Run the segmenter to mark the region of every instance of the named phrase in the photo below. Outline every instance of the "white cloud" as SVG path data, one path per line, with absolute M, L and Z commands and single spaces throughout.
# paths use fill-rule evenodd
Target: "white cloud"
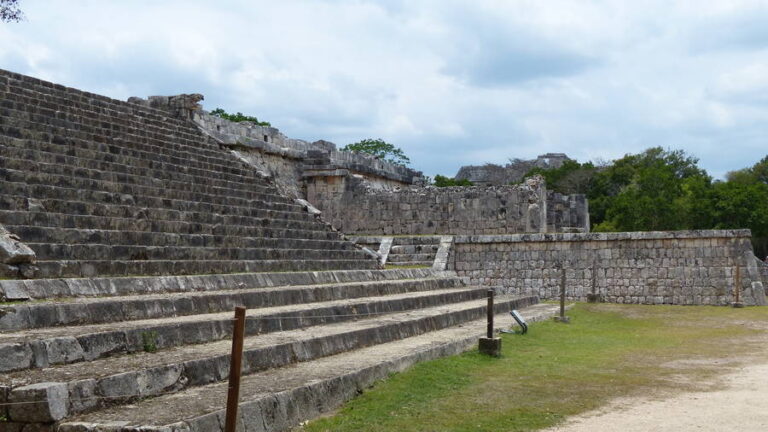
M 580 159 L 617 157 L 655 145 L 684 149 L 700 157 L 702 165 L 716 175 L 751 164 L 763 156 L 768 128 L 768 4 L 764 1 L 662 2 L 535 0 L 470 2 L 453 0 L 395 1 L 337 1 L 289 0 L 278 2 L 236 0 L 216 2 L 178 0 L 115 2 L 88 0 L 24 0 L 27 23 L 0 25 L 0 67 L 123 99 L 136 95 L 200 92 L 206 95 L 205 106 L 249 113 L 270 121 L 290 136 L 308 139 L 329 139 L 341 145 L 368 137 L 381 137 L 404 148 L 416 168 L 431 174 L 453 174 L 462 164 L 505 163 L 509 157 L 529 158 L 548 151 L 563 151 Z

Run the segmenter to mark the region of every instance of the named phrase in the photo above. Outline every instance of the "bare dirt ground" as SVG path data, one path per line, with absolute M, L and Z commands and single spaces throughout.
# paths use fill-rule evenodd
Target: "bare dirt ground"
M 679 392 L 660 390 L 643 397 L 628 397 L 616 399 L 603 408 L 571 418 L 563 425 L 548 429 L 544 432 L 590 432 L 603 431 L 640 432 L 652 431 L 656 432 L 715 431 L 761 432 L 768 431 L 768 350 L 763 349 L 760 355 L 748 359 L 728 360 L 713 360 L 708 366 L 718 363 L 723 367 L 723 374 L 694 385 L 702 390 Z M 699 362 L 690 362 L 686 365 L 679 362 L 671 367 L 691 367 L 704 366 Z M 680 382 L 681 386 L 690 389 L 690 382 Z

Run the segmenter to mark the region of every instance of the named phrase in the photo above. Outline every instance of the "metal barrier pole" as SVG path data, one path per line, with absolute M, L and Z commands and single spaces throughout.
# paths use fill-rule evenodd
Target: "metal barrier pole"
M 226 409 L 225 432 L 235 432 L 237 423 L 237 412 L 239 401 L 239 395 L 242 361 L 245 321 L 245 307 L 236 307 L 233 334 L 228 393 Z

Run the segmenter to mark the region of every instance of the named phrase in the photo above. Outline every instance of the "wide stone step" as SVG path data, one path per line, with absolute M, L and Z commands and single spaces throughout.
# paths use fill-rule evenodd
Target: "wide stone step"
M 107 149 L 114 154 L 120 153 L 108 146 L 117 145 L 132 153 L 137 152 L 157 155 L 160 160 L 166 161 L 172 159 L 195 157 L 196 168 L 220 170 L 246 176 L 250 175 L 246 165 L 227 166 L 230 155 L 222 151 L 218 143 L 209 140 L 205 135 L 201 134 L 198 128 L 190 123 L 194 130 L 195 136 L 176 135 L 170 138 L 162 136 L 150 130 L 165 130 L 145 123 L 140 117 L 136 127 L 121 127 L 115 124 L 111 130 L 56 119 L 36 122 L 25 118 L 29 113 L 0 106 L 0 115 L 5 121 L 0 128 L 0 135 L 34 142 L 33 147 L 48 142 L 73 148 L 88 149 Z
M 134 195 L 79 188 L 54 186 L 45 183 L 31 184 L 20 182 L 4 182 L 2 193 L 13 198 L 0 203 L 5 209 L 18 210 L 28 208 L 28 198 L 43 200 L 67 200 L 84 203 L 87 207 L 82 209 L 86 214 L 107 216 L 107 214 L 99 214 L 90 211 L 90 206 L 97 207 L 101 205 L 115 205 L 128 206 L 134 209 L 134 213 L 141 215 L 144 209 L 158 209 L 173 210 L 181 212 L 197 212 L 207 214 L 215 214 L 250 217 L 263 217 L 280 218 L 285 214 L 286 219 L 298 215 L 306 221 L 316 221 L 316 217 L 307 213 L 302 206 L 291 204 L 283 204 L 271 202 L 253 202 L 246 206 L 241 206 L 218 204 L 196 201 L 189 201 L 159 197 L 135 196 Z M 200 219 L 205 219 L 209 216 L 201 216 Z M 63 213 L 57 209 L 50 210 Z
M 180 185 L 203 185 L 213 193 L 220 191 L 242 197 L 253 196 L 257 193 L 274 195 L 276 190 L 264 181 L 260 182 L 250 181 L 241 183 L 229 182 L 223 182 L 209 176 L 193 176 L 186 173 L 184 167 L 167 164 L 161 169 L 139 168 L 129 164 L 128 160 L 118 160 L 111 162 L 99 159 L 88 159 L 44 152 L 29 148 L 17 148 L 4 145 L 0 145 L 0 149 L 8 160 L 7 167 L 19 169 L 24 164 L 34 163 L 64 165 L 75 167 L 97 173 L 103 179 L 103 173 L 112 173 L 113 177 L 127 178 L 136 183 L 140 182 L 165 185 L 169 188 L 178 189 Z M 16 163 L 12 166 L 10 161 L 23 161 L 23 163 Z
M 237 169 L 237 165 L 230 165 L 226 171 L 214 170 L 207 164 L 202 164 L 196 160 L 184 160 L 175 154 L 171 156 L 163 156 L 153 152 L 145 152 L 114 144 L 109 144 L 91 141 L 77 140 L 69 136 L 53 142 L 49 142 L 32 139 L 22 139 L 0 134 L 0 143 L 9 147 L 28 148 L 43 152 L 114 163 L 123 163 L 135 169 L 148 169 L 160 171 L 166 170 L 179 171 L 189 176 L 206 178 L 226 182 L 225 186 L 233 187 L 239 184 L 253 183 L 263 185 L 265 180 L 248 167 Z
M 200 234 L 188 234 L 169 232 L 84 229 L 73 229 L 50 227 L 23 226 L 4 224 L 7 230 L 19 236 L 26 243 L 45 243 L 75 245 L 82 244 L 126 245 L 169 246 L 189 246 L 205 248 L 217 247 L 240 248 L 296 249 L 337 250 L 357 250 L 353 243 L 337 240 L 314 240 L 303 238 L 287 238 L 224 236 Z
M 434 261 L 435 254 L 394 254 L 390 253 L 387 260 L 388 264 L 400 263 L 404 263 L 427 262 Z
M 18 139 L 0 135 L 0 146 L 3 146 L 9 157 L 14 157 L 18 159 L 43 158 L 50 163 L 57 161 L 68 160 L 87 168 L 138 175 L 144 175 L 155 178 L 166 179 L 172 178 L 178 181 L 191 182 L 204 182 L 212 186 L 244 190 L 250 190 L 255 187 L 271 187 L 268 181 L 257 174 L 252 173 L 247 176 L 242 176 L 191 167 L 189 164 L 177 165 L 159 160 L 156 156 L 151 159 L 146 159 L 124 155 L 120 152 L 114 152 L 122 149 L 112 146 L 96 147 L 100 150 L 94 150 L 68 145 L 61 145 L 45 142 Z
M 143 169 L 135 169 L 123 163 L 113 164 L 101 161 L 87 160 L 62 155 L 40 152 L 30 149 L 21 149 L 0 145 L 3 156 L 0 160 L 5 168 L 27 171 L 35 171 L 107 181 L 155 187 L 164 187 L 168 189 L 181 191 L 194 187 L 198 192 L 216 195 L 224 195 L 249 199 L 263 199 L 274 196 L 284 199 L 267 180 L 255 181 L 249 181 L 236 187 L 229 185 L 225 187 L 213 184 L 213 179 L 203 176 L 190 176 L 185 174 L 181 166 L 173 167 L 154 175 L 155 170 Z
M 376 269 L 374 270 L 346 270 L 328 271 L 222 274 L 146 277 L 147 276 L 118 277 L 73 278 L 53 280 L 47 279 L 23 280 L 0 280 L 0 300 L 17 301 L 75 297 L 104 297 L 183 292 L 206 292 L 239 289 L 271 288 L 278 287 L 357 283 L 364 284 L 376 284 L 382 281 L 417 280 L 434 277 L 434 273 L 428 269 Z M 450 280 L 440 276 L 439 281 Z M 343 290 L 349 291 L 350 287 Z
M 27 76 L 6 71 L 2 71 L 0 75 L 0 82 L 8 85 L 3 89 L 20 97 L 32 98 L 40 108 L 51 110 L 63 107 L 70 107 L 74 113 L 86 113 L 89 119 L 92 115 L 113 114 L 128 114 L 130 118 L 139 117 L 152 124 L 169 126 L 175 130 L 184 130 L 188 127 L 184 122 L 174 118 L 169 118 L 169 111 L 127 102 L 41 80 Z
M 431 267 L 433 264 L 433 260 L 425 261 L 412 261 L 400 262 L 394 261 L 396 262 L 391 262 L 388 260 L 386 264 L 389 267 Z
M 128 202 L 124 204 L 117 203 L 113 204 L 49 198 L 36 199 L 42 208 L 36 209 L 31 206 L 29 199 L 23 195 L 14 195 L 0 194 L 0 215 L 10 225 L 27 225 L 58 226 L 65 223 L 69 227 L 78 227 L 88 218 L 86 227 L 108 229 L 116 222 L 111 219 L 129 220 L 142 227 L 150 224 L 168 222 L 173 227 L 169 230 L 163 229 L 161 231 L 181 232 L 185 230 L 178 223 L 192 225 L 191 232 L 208 232 L 219 235 L 226 235 L 226 227 L 304 230 L 309 231 L 318 230 L 327 231 L 327 226 L 305 212 L 289 212 L 261 209 L 255 209 L 251 211 L 252 216 L 247 216 L 213 213 L 205 213 L 164 208 L 138 207 L 132 205 Z M 88 194 L 81 194 L 83 198 L 89 198 Z M 69 217 L 75 218 L 70 222 L 66 222 Z M 13 185 L 7 185 L 10 189 L 14 189 Z M 126 226 L 124 221 L 120 226 Z
M 159 161 L 180 165 L 186 160 L 191 161 L 192 166 L 206 170 L 231 173 L 245 176 L 252 175 L 245 164 L 223 151 L 219 151 L 216 156 L 205 156 L 197 147 L 205 144 L 205 138 L 201 136 L 196 140 L 187 141 L 188 145 L 181 148 L 173 148 L 179 139 L 167 141 L 150 137 L 135 135 L 129 132 L 101 134 L 97 133 L 90 133 L 75 129 L 57 128 L 49 124 L 41 123 L 25 122 L 6 117 L 0 117 L 16 125 L 0 124 L 0 135 L 23 140 L 35 141 L 49 137 L 56 143 L 82 146 L 86 143 L 92 142 L 120 146 L 120 153 L 127 154 L 127 150 L 155 154 Z M 91 148 L 86 144 L 85 148 Z
M 428 245 L 395 245 L 391 246 L 390 251 L 390 255 L 399 254 L 420 254 L 425 253 L 434 255 L 437 252 L 439 245 L 435 244 Z
M 403 370 L 418 362 L 459 353 L 476 346 L 478 338 L 485 332 L 485 319 L 467 321 L 461 326 L 437 327 L 437 319 L 425 325 L 434 331 L 417 333 L 411 336 L 352 351 L 299 363 L 287 368 L 270 369 L 244 376 L 241 382 L 241 400 L 238 412 L 238 423 L 244 430 L 273 431 L 285 431 L 305 420 L 330 412 L 377 381 Z M 227 382 L 221 382 L 186 389 L 178 393 L 164 395 L 73 417 L 62 422 L 58 428 L 59 432 L 91 432 L 102 431 L 108 426 L 151 432 L 174 430 L 218 432 L 222 430 L 227 389 Z M 543 319 L 555 312 L 552 306 L 526 308 L 526 302 L 512 300 L 501 305 L 496 310 L 510 320 L 506 312 L 511 308 L 516 308 L 531 321 Z
M 259 248 L 172 246 L 92 244 L 73 244 L 24 242 L 36 253 L 38 261 L 46 261 L 63 259 L 93 261 L 108 257 L 115 260 L 209 260 L 239 260 L 243 261 L 258 260 L 286 260 L 290 259 L 303 260 L 337 260 L 364 259 L 369 256 L 366 252 L 357 249 L 351 250 L 294 249 L 282 248 L 277 249 Z
M 236 196 L 228 195 L 226 191 L 206 191 L 204 187 L 192 184 L 188 185 L 188 190 L 164 188 L 160 180 L 153 184 L 147 179 L 142 179 L 140 183 L 128 183 L 129 179 L 115 178 L 107 173 L 100 173 L 93 170 L 89 173 L 100 177 L 90 177 L 79 168 L 67 166 L 57 166 L 49 171 L 36 171 L 45 168 L 43 163 L 33 169 L 23 170 L 6 167 L 0 168 L 0 177 L 6 182 L 41 185 L 54 185 L 59 187 L 80 190 L 84 189 L 109 193 L 133 196 L 137 205 L 144 205 L 148 206 L 161 200 L 186 201 L 192 201 L 221 206 L 256 207 L 297 211 L 301 209 L 300 205 L 290 203 L 286 197 L 266 194 L 253 194 L 251 198 L 243 198 Z M 0 157 L 0 164 L 7 161 Z
M 42 110 L 34 106 L 36 100 L 0 90 L 0 97 L 3 101 L 1 114 L 8 119 L 7 125 L 14 128 L 48 132 L 52 135 L 59 133 L 87 138 L 100 139 L 117 136 L 124 136 L 130 138 L 129 144 L 139 147 L 156 147 L 155 151 L 169 153 L 192 153 L 212 161 L 218 160 L 221 156 L 216 145 L 210 142 L 191 124 L 179 123 L 179 119 L 167 117 L 161 121 L 149 121 L 130 112 L 120 116 L 105 116 L 92 110 L 87 116 L 78 117 L 73 115 L 68 102 L 57 108 L 58 114 L 49 109 Z M 175 124 L 184 126 L 175 130 L 168 127 Z M 151 143 L 162 142 L 166 146 L 158 146 Z
M 56 213 L 0 210 L 0 222 L 10 231 L 18 235 L 25 241 L 37 241 L 54 238 L 59 235 L 51 232 L 60 230 L 113 231 L 133 231 L 145 233 L 160 233 L 170 235 L 185 235 L 227 237 L 282 239 L 288 240 L 295 239 L 323 241 L 331 241 L 340 239 L 340 234 L 330 231 L 316 229 L 318 224 L 301 221 L 279 220 L 270 220 L 272 226 L 262 227 L 264 219 L 257 219 L 253 225 L 245 225 L 223 222 L 225 225 L 168 220 L 157 220 L 79 215 Z M 236 227 L 239 228 L 234 236 L 226 233 Z M 64 234 L 70 240 L 69 234 Z M 281 226 L 290 228 L 278 228 Z
M 393 247 L 400 245 L 439 245 L 440 241 L 440 236 L 414 236 L 412 237 L 394 237 L 393 242 Z
M 198 131 L 188 122 L 170 115 L 167 110 L 152 108 L 74 89 L 58 90 L 56 84 L 45 83 L 38 85 L 27 80 L 8 79 L 0 76 L 0 80 L 4 81 L 10 85 L 2 89 L 8 102 L 19 101 L 23 102 L 20 106 L 28 112 L 41 114 L 53 120 L 61 120 L 55 124 L 66 124 L 75 123 L 79 119 L 86 123 L 112 130 L 121 130 L 143 126 L 147 127 L 147 131 L 154 131 L 153 135 L 164 133 L 171 137 L 195 137 Z M 9 108 L 13 108 L 13 103 L 4 105 Z M 109 126 L 104 124 L 114 123 Z
M 25 97 L 33 99 L 35 105 L 50 111 L 65 107 L 71 108 L 75 112 L 93 115 L 112 112 L 123 114 L 129 114 L 143 118 L 145 122 L 150 123 L 166 124 L 168 119 L 168 112 L 163 110 L 131 104 L 116 100 L 100 95 L 91 93 L 7 71 L 0 70 L 0 83 L 5 84 L 2 88 L 6 93 L 10 93 L 18 97 Z
M 134 261 L 104 260 L 72 260 L 38 261 L 36 265 L 40 269 L 36 277 L 45 278 L 77 278 L 101 276 L 131 276 L 136 275 L 151 276 L 174 275 L 192 275 L 226 273 L 268 272 L 283 271 L 289 272 L 298 271 L 357 270 L 378 268 L 377 260 L 370 259 L 340 260 L 320 260 L 310 261 L 291 259 L 289 260 L 249 260 L 245 261 L 225 260 L 204 260 L 184 261 L 176 260 Z
M 0 317 L 0 331 L 4 331 L 105 323 L 196 315 L 203 311 L 214 313 L 229 310 L 239 305 L 252 308 L 280 306 L 302 302 L 325 301 L 416 291 L 438 287 L 442 288 L 457 286 L 457 282 L 449 278 L 445 282 L 419 281 L 388 281 L 386 286 L 380 283 L 340 285 L 332 284 L 315 287 L 294 287 L 275 289 L 238 289 L 209 292 L 188 292 L 102 298 L 73 298 L 62 300 L 32 302 L 0 306 L 3 313 Z
M 68 403 L 68 415 L 162 394 L 166 394 L 225 380 L 228 376 L 230 341 L 221 341 L 202 345 L 181 347 L 158 353 L 140 353 L 129 356 L 92 361 L 86 371 L 78 365 L 66 365 L 11 375 L 29 382 L 58 386 L 65 384 L 75 403 Z M 477 319 L 485 314 L 484 301 L 473 301 L 443 305 L 402 313 L 395 313 L 352 322 L 314 327 L 311 332 L 297 330 L 268 334 L 246 338 L 244 345 L 243 373 L 247 375 L 271 368 L 280 367 L 428 333 Z M 36 421 L 40 412 L 53 411 L 49 408 L 62 401 L 55 398 L 44 398 L 41 402 L 37 413 L 32 414 L 27 410 L 10 410 L 11 421 Z M 28 394 L 24 386 L 10 389 L 9 401 L 23 401 Z M 522 299 L 501 301 L 499 310 L 510 308 L 513 302 L 521 307 L 527 305 Z
M 82 97 L 83 92 L 73 89 L 59 93 L 55 89 L 36 87 L 28 82 L 15 82 L 11 79 L 9 87 L 0 89 L 6 101 L 3 107 L 9 109 L 19 108 L 21 113 L 26 114 L 23 118 L 33 118 L 33 116 L 42 116 L 51 120 L 52 124 L 64 126 L 76 126 L 81 123 L 94 127 L 116 131 L 138 129 L 142 126 L 146 128 L 139 131 L 155 137 L 165 133 L 168 137 L 180 137 L 187 138 L 196 136 L 196 130 L 186 121 L 174 117 L 167 111 L 107 98 L 100 95 L 90 94 L 86 97 Z M 4 77 L 0 77 L 0 81 L 4 81 Z
M 11 333 L 0 333 L 1 372 L 21 371 L 32 368 L 48 368 L 55 365 L 71 364 L 119 355 L 151 350 L 166 350 L 179 346 L 206 343 L 231 338 L 231 312 L 160 319 L 145 320 Z M 474 288 L 439 288 L 445 284 L 413 282 L 396 287 L 405 292 L 375 297 L 355 298 L 314 303 L 253 309 L 247 312 L 246 335 L 253 336 L 332 323 L 349 321 L 384 314 L 473 300 L 485 296 L 485 290 Z M 47 370 L 35 374 L 20 372 L 0 376 L 0 385 L 9 384 L 31 383 L 48 379 L 43 377 Z M 288 294 L 300 298 L 302 293 L 294 293 Z M 367 291 L 376 293 L 374 288 Z

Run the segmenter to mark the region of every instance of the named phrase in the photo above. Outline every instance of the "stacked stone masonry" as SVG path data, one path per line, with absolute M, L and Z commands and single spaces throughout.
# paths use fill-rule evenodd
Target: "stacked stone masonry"
M 192 110 L 190 116 L 203 132 L 224 146 L 228 147 L 240 157 L 264 175 L 273 179 L 286 194 L 303 199 L 306 195 L 304 184 L 305 177 L 319 177 L 354 174 L 365 177 L 370 184 L 379 187 L 398 186 L 423 183 L 422 173 L 366 154 L 338 150 L 334 143 L 322 140 L 311 142 L 286 137 L 277 128 L 261 126 L 248 122 L 235 123 L 200 110 Z M 153 97 L 144 103 L 155 103 Z
M 503 287 L 504 292 L 536 294 L 545 299 L 554 299 L 559 296 L 562 272 L 566 273 L 568 299 L 583 301 L 593 298 L 612 303 L 728 305 L 736 299 L 735 287 L 739 278 L 738 290 L 742 301 L 747 304 L 765 305 L 765 290 L 759 268 L 753 254 L 749 230 L 648 232 L 585 234 L 537 234 L 502 236 L 457 236 L 449 265 L 471 283 Z
M 445 188 L 424 187 L 422 173 L 366 155 L 337 150 L 335 144 L 325 141 L 310 142 L 288 138 L 274 128 L 245 123 L 234 123 L 196 109 L 189 115 L 202 131 L 224 146 L 231 148 L 233 153 L 263 175 L 272 178 L 284 194 L 305 199 L 324 212 L 324 218 L 336 228 L 348 234 L 403 235 L 446 234 L 501 234 L 531 232 L 589 232 L 587 199 L 582 195 L 567 196 L 547 191 L 542 180 L 512 186 Z M 541 163 L 557 163 L 564 155 L 553 154 L 540 156 Z M 147 103 L 157 103 L 151 97 Z
M 104 275 L 145 275 L 371 268 L 378 266 L 375 260 L 346 240 L 323 221 L 277 189 L 274 184 L 200 132 L 197 126 L 179 113 L 194 109 L 199 96 L 164 98 L 165 106 L 124 102 L 0 70 L 0 224 L 36 254 L 36 273 L 19 266 L 19 277 L 74 277 Z
M 349 177 L 332 184 L 325 183 L 308 183 L 308 200 L 317 203 L 325 218 L 340 230 L 352 234 L 393 235 L 512 233 L 537 232 L 546 230 L 546 191 L 542 182 L 532 179 L 522 185 L 498 187 L 456 187 L 450 188 L 420 187 L 402 188 L 398 190 L 376 190 L 365 187 L 363 180 Z
M 232 307 L 247 306 L 240 421 L 267 431 L 285 431 L 306 419 L 334 409 L 373 382 L 416 361 L 459 352 L 470 347 L 484 331 L 486 289 L 467 286 L 456 276 L 437 276 L 429 269 L 399 269 L 121 278 L 102 278 L 20 281 L 0 281 L 0 292 L 5 299 L 37 301 L 0 305 L 0 411 L 2 431 L 168 431 L 170 424 L 181 430 L 220 431 L 219 419 L 225 403 L 232 330 Z M 495 313 L 506 314 L 510 308 L 524 309 L 538 302 L 535 296 L 499 299 Z M 321 406 L 300 396 L 309 387 L 327 381 L 337 383 L 323 392 Z M 261 407 L 253 401 L 296 392 L 294 396 Z M 359 383 L 341 379 L 351 372 L 360 378 Z M 274 410 L 292 413 L 278 420 L 274 416 Z

